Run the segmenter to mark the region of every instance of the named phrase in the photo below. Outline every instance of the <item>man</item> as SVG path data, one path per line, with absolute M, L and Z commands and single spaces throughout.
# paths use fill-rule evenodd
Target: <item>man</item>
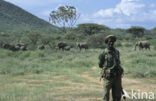
M 120 65 L 120 57 L 119 52 L 118 50 L 114 48 L 114 42 L 116 41 L 116 37 L 114 35 L 110 35 L 105 38 L 105 42 L 107 45 L 107 47 L 102 54 L 99 55 L 99 67 L 102 68 L 102 73 L 101 77 L 103 78 L 104 82 L 104 94 L 103 101 L 109 101 L 109 98 L 110 90 L 112 90 L 112 101 L 119 101 L 121 100 L 122 88 L 122 84 L 121 77 L 122 79 L 123 70 L 121 66 Z

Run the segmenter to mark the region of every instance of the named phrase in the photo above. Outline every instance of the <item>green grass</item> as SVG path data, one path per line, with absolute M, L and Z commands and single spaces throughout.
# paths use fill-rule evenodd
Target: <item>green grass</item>
M 84 72 L 90 72 L 91 75 L 95 77 L 98 76 L 97 70 L 93 71 L 91 68 L 96 66 L 97 68 L 98 66 L 98 56 L 103 50 L 96 49 L 92 49 L 85 51 L 86 50 L 81 51 L 77 50 L 74 49 L 70 51 L 65 51 L 51 50 L 47 49 L 49 50 L 45 50 L 41 51 L 40 50 L 32 51 L 27 51 L 23 52 L 23 51 L 14 52 L 7 50 L 1 50 L 0 57 L 0 74 L 4 74 L 21 75 L 32 73 L 41 74 L 39 73 L 50 72 L 55 74 L 53 75 L 67 75 L 76 74 L 80 74 Z M 156 54 L 155 50 L 147 51 L 146 50 L 140 51 L 139 50 L 135 51 L 132 48 L 128 47 L 119 47 L 121 58 L 121 64 L 127 74 L 130 75 L 138 77 L 149 77 L 156 76 L 156 68 L 155 70 L 156 64 Z
M 51 50 L 49 49 L 41 51 L 40 50 L 30 51 L 22 51 L 14 52 L 6 50 L 0 49 L 0 87 L 0 101 L 59 101 L 72 101 L 76 100 L 89 101 L 101 101 L 103 89 L 102 84 L 99 80 L 100 74 L 100 69 L 98 69 L 98 55 L 104 50 L 98 49 L 90 49 L 86 51 L 85 50 L 81 51 L 74 49 L 70 51 L 65 51 Z M 155 70 L 156 65 L 155 60 L 156 62 L 156 51 L 152 49 L 151 51 L 138 51 L 140 50 L 135 51 L 130 47 L 124 46 L 125 42 L 122 47 L 118 47 L 120 52 L 121 64 L 125 71 L 125 75 L 126 79 L 135 77 L 140 79 L 135 80 L 136 82 L 129 80 L 129 82 L 123 82 L 125 87 L 128 91 L 132 88 L 135 83 L 135 87 L 145 87 L 148 85 L 154 85 L 148 89 L 150 90 L 154 89 L 156 82 L 154 79 L 156 75 L 156 68 Z M 142 80 L 137 83 L 138 80 Z M 132 100 L 127 100 L 130 101 Z
M 140 51 L 138 50 L 136 51 L 129 49 L 125 50 L 121 50 L 120 53 L 121 51 L 121 59 L 122 65 L 125 70 L 126 73 L 136 77 L 152 77 L 156 76 L 156 70 L 155 68 L 156 64 L 155 60 L 156 62 L 156 54 L 155 50 L 148 51 L 146 50 Z

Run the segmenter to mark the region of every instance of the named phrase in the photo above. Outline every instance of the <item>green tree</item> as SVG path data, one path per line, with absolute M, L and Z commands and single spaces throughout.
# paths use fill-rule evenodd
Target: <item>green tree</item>
M 142 37 L 144 35 L 145 29 L 146 28 L 135 26 L 130 27 L 132 28 L 127 29 L 128 32 L 133 34 L 134 37 Z
M 77 28 L 77 30 L 88 35 L 91 35 L 99 32 L 103 30 L 104 31 L 108 30 L 109 28 L 103 25 L 99 25 L 94 23 L 87 23 L 83 24 L 79 24 Z
M 156 35 L 156 27 L 152 29 L 151 28 L 151 33 L 154 35 Z
M 80 14 L 78 14 L 76 8 L 73 6 L 59 6 L 57 10 L 51 11 L 49 20 L 51 23 L 56 25 L 62 27 L 64 32 L 66 32 L 66 27 L 71 28 L 75 25 L 77 21 L 80 16 Z

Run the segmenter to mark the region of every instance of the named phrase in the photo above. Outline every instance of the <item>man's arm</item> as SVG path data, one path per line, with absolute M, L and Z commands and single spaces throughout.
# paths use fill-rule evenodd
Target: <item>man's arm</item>
M 104 52 L 100 54 L 99 57 L 99 68 L 103 68 L 104 63 L 105 61 L 105 57 Z
M 121 67 L 120 63 L 121 65 L 120 58 L 120 52 L 118 50 L 118 63 L 120 67 L 119 70 L 120 75 L 124 76 L 123 75 L 124 73 L 124 69 Z
M 119 58 L 118 62 L 119 60 L 119 66 L 121 62 L 120 61 L 120 52 L 118 50 L 118 60 Z

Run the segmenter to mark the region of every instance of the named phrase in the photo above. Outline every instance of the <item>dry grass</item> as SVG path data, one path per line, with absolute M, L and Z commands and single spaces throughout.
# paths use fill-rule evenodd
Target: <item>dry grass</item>
M 74 82 L 70 77 L 56 76 L 54 78 L 52 74 L 44 74 L 40 75 L 40 78 L 36 77 L 39 76 L 39 75 L 32 75 L 18 76 L 13 77 L 9 76 L 0 76 L 0 78 L 6 79 L 6 81 L 4 82 L 0 82 L 0 87 L 1 85 L 0 92 L 0 97 L 9 96 L 9 94 L 13 94 L 14 93 L 15 94 L 14 98 L 10 95 L 10 98 L 13 98 L 13 100 L 9 99 L 9 98 L 3 101 L 44 101 L 93 101 L 101 101 L 103 89 L 102 86 L 103 83 L 99 81 L 99 78 L 93 77 L 88 73 L 86 72 L 79 75 L 78 74 L 79 77 L 86 80 L 86 84 L 85 82 Z M 156 93 L 156 79 L 142 78 L 144 79 L 136 78 L 125 77 L 123 79 L 123 85 L 125 90 L 129 92 L 133 89 L 136 90 L 140 89 L 141 91 L 154 92 Z M 20 95 L 18 94 L 19 92 L 24 94 Z

